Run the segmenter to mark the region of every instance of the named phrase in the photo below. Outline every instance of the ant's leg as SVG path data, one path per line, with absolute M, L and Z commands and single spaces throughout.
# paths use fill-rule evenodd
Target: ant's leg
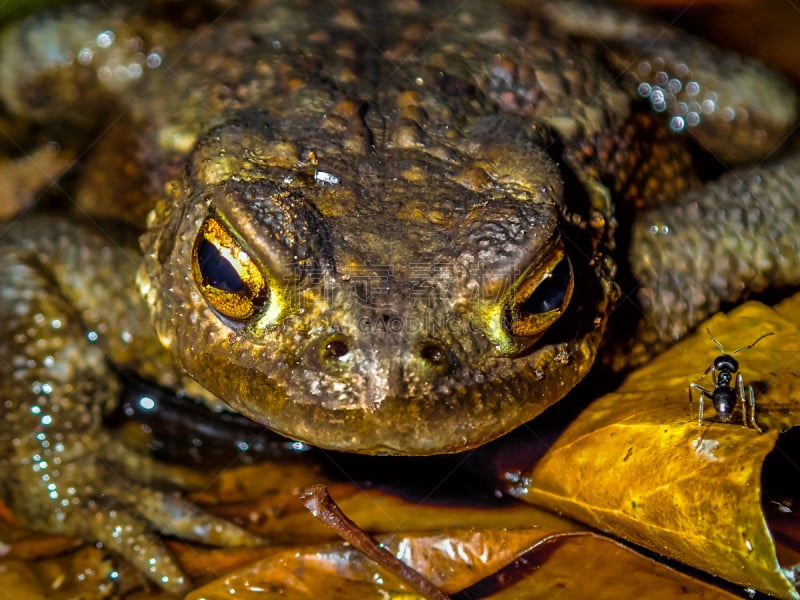
M 749 426 L 756 430 L 757 432 L 762 433 L 763 431 L 756 421 L 755 416 L 756 409 L 756 405 L 754 393 L 752 386 L 748 384 L 747 388 L 748 394 L 748 399 L 750 407 L 750 411 Z
M 756 405 L 755 401 L 754 392 L 752 386 L 748 385 L 749 401 L 751 409 L 750 418 L 750 424 L 758 433 L 762 433 L 763 431 L 756 421 L 755 416 Z
M 698 426 L 702 426 L 703 418 L 704 398 L 704 394 L 701 393 L 699 396 L 698 411 Z
M 739 396 L 741 400 L 742 408 L 741 406 L 742 414 L 743 426 L 748 428 L 747 407 L 747 403 L 743 381 L 743 377 L 740 372 L 736 378 L 736 383 L 738 391 Z
M 690 410 L 690 416 L 691 414 L 691 404 L 692 400 L 691 396 L 692 392 L 691 393 L 692 388 L 697 390 L 700 392 L 699 397 L 699 406 L 698 425 L 702 425 L 703 418 L 704 398 L 706 396 L 711 397 L 712 392 L 703 387 L 698 384 L 694 383 L 690 383 L 689 386 Z

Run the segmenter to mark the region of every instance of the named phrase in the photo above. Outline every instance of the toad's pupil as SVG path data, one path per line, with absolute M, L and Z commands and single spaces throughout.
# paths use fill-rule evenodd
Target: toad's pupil
M 241 293 L 245 287 L 244 283 L 234 268 L 221 254 L 216 245 L 204 239 L 198 248 L 197 253 L 198 266 L 204 281 L 204 285 L 209 285 L 226 292 Z
M 564 257 L 556 266 L 551 273 L 518 308 L 519 312 L 524 315 L 534 315 L 544 313 L 562 308 L 565 302 L 572 275 L 569 260 Z

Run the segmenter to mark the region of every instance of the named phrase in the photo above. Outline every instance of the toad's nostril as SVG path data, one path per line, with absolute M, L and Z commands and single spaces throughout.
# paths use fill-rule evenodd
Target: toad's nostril
M 321 355 L 324 361 L 328 362 L 335 361 L 341 361 L 345 360 L 350 351 L 348 344 L 342 339 L 337 337 L 326 341 L 323 345 Z
M 420 357 L 430 366 L 439 370 L 446 370 L 450 363 L 448 351 L 441 343 L 434 341 L 430 341 L 423 344 L 420 349 L 419 352 Z

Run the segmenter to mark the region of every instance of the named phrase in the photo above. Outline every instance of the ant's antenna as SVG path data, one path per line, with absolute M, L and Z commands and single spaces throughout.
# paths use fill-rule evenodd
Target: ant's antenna
M 740 352 L 746 350 L 750 349 L 755 346 L 758 342 L 767 337 L 775 334 L 775 332 L 769 332 L 760 336 L 756 339 L 750 344 L 739 348 L 730 353 L 735 354 Z M 709 328 L 707 328 L 707 333 L 710 338 L 715 344 L 724 355 L 726 352 L 723 346 L 711 333 Z
M 753 347 L 761 340 L 769 336 L 774 335 L 775 332 L 769 332 L 762 335 L 750 344 L 746 346 L 739 348 L 732 353 L 735 354 L 741 351 L 747 350 Z
M 725 350 L 723 346 L 712 334 L 709 327 L 706 330 L 708 335 L 713 342 L 717 346 L 721 353 L 725 354 Z

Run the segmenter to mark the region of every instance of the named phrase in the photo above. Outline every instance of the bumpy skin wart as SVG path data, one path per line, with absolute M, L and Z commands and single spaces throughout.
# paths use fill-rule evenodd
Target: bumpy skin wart
M 243 3 L 183 43 L 162 24 L 143 39 L 85 55 L 84 31 L 111 31 L 120 24 L 89 7 L 68 18 L 44 18 L 5 32 L 0 62 L 5 108 L 38 121 L 86 125 L 86 103 L 119 98 L 119 116 L 86 164 L 75 191 L 86 210 L 138 224 L 152 207 L 140 252 L 114 230 L 58 215 L 36 215 L 10 223 L 2 240 L 0 332 L 5 418 L 0 431 L 0 483 L 4 497 L 29 525 L 97 539 L 132 560 L 162 586 L 183 590 L 182 575 L 150 531 L 154 529 L 214 543 L 252 544 L 248 535 L 151 489 L 158 465 L 123 448 L 102 428 L 102 416 L 116 400 L 119 368 L 178 390 L 199 392 L 187 374 L 234 409 L 282 433 L 324 447 L 366 453 L 431 454 L 475 447 L 534 417 L 572 388 L 593 365 L 618 294 L 613 256 L 617 222 L 615 208 L 676 203 L 635 217 L 629 260 L 645 310 L 636 349 L 640 356 L 679 337 L 719 303 L 774 283 L 797 284 L 798 236 L 791 224 L 797 178 L 796 159 L 701 186 L 681 129 L 737 161 L 774 147 L 796 117 L 796 98 L 783 79 L 676 34 L 653 36 L 655 23 L 584 3 L 543 2 L 526 15 L 483 2 L 328 4 L 256 0 Z M 65 64 L 49 62 L 51 53 L 23 53 L 51 26 L 50 40 L 83 59 Z M 50 115 L 40 100 L 54 95 L 72 99 Z M 720 249 L 731 240 L 745 240 L 757 250 Z M 722 78 L 711 67 L 721 60 L 727 67 Z M 128 74 L 110 84 L 107 72 Z M 777 247 L 760 245 L 777 234 Z M 138 37 L 126 29 L 117 41 Z M 171 526 L 168 511 L 183 517 Z

